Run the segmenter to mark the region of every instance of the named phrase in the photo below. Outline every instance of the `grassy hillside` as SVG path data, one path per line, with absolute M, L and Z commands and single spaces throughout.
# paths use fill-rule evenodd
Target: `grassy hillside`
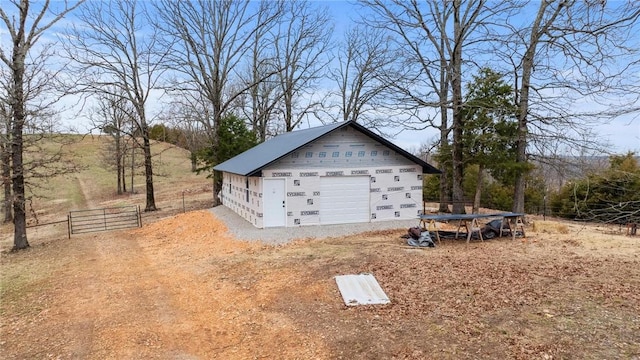
M 111 138 L 107 136 L 93 136 L 65 135 L 63 138 L 65 145 L 60 145 L 59 140 L 40 142 L 41 150 L 29 152 L 26 157 L 47 157 L 61 150 L 62 156 L 57 165 L 78 170 L 62 176 L 43 179 L 29 179 L 30 184 L 27 195 L 32 200 L 27 204 L 28 222 L 30 226 L 65 220 L 69 211 L 91 208 L 98 208 L 129 205 L 139 205 L 143 210 L 146 204 L 144 173 L 141 151 L 136 154 L 135 174 L 133 179 L 134 193 L 130 193 L 131 187 L 130 158 L 127 159 L 126 182 L 128 193 L 117 195 L 117 179 L 114 168 L 109 167 L 106 154 Z M 183 193 L 185 209 L 205 208 L 211 206 L 212 194 L 211 180 L 206 178 L 206 174 L 197 175 L 191 171 L 189 153 L 185 150 L 166 143 L 156 142 L 152 144 L 154 167 L 154 186 L 156 205 L 161 209 L 157 212 L 144 214 L 143 218 L 149 220 L 174 214 L 183 210 Z M 66 236 L 66 224 L 33 227 L 28 230 L 29 241 L 45 240 L 49 237 Z M 0 226 L 0 248 L 5 249 L 11 245 L 13 229 L 12 224 Z

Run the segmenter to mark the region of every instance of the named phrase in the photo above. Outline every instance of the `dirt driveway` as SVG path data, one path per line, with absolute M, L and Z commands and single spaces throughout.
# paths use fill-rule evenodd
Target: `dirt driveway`
M 525 242 L 501 239 L 467 245 L 457 241 L 447 241 L 434 249 L 414 250 L 403 245 L 402 230 L 377 232 L 341 238 L 303 241 L 276 247 L 236 241 L 209 211 L 197 211 L 155 222 L 137 230 L 85 235 L 46 243 L 18 253 L 2 254 L 1 354 L 8 359 L 336 359 L 513 358 L 517 359 L 602 358 L 640 358 L 640 239 L 571 227 L 564 233 L 540 222 Z M 333 280 L 334 275 L 372 272 L 393 302 L 387 306 L 345 307 Z

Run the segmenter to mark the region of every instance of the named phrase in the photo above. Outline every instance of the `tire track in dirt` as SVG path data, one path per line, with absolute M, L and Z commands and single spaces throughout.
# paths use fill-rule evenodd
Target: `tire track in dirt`
M 162 329 L 175 322 L 177 310 L 172 306 L 171 296 L 160 280 L 161 276 L 140 247 L 136 239 L 123 232 L 79 235 L 67 255 L 74 260 L 58 277 L 60 282 L 52 296 L 55 301 L 50 305 L 48 317 L 52 327 L 43 331 L 52 335 L 51 343 L 58 344 L 51 349 L 55 355 L 64 358 L 167 358 L 166 349 L 172 350 L 170 338 L 164 335 Z
M 80 241 L 75 242 L 74 255 L 76 268 L 69 268 L 72 286 L 63 286 L 63 293 L 56 297 L 64 301 L 56 307 L 68 310 L 59 315 L 66 317 L 68 344 L 63 352 L 73 358 L 104 357 L 132 358 L 145 355 L 139 348 L 155 349 L 161 338 L 157 331 L 162 325 L 173 320 L 175 310 L 171 307 L 167 292 L 157 280 L 159 275 L 151 265 L 135 238 L 126 235 L 126 231 L 84 234 L 77 236 Z M 100 204 L 92 200 L 91 188 L 81 177 L 76 176 L 86 208 L 98 208 Z M 114 354 L 113 349 L 118 349 L 122 353 Z M 121 346 L 113 346 L 118 342 Z M 129 343 L 135 346 L 125 346 Z
M 95 202 L 91 200 L 91 198 L 89 195 L 89 189 L 86 183 L 79 174 L 76 174 L 76 179 L 78 183 L 83 200 L 83 202 L 87 208 L 92 208 L 95 206 Z

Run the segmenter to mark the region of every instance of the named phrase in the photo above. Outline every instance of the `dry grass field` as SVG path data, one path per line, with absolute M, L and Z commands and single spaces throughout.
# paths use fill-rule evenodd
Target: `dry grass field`
M 29 241 L 34 244 L 67 235 L 67 223 L 41 226 L 41 225 L 65 220 L 69 211 L 78 210 L 135 205 L 145 208 L 145 194 L 144 171 L 140 163 L 136 169 L 133 181 L 135 191 L 131 192 L 131 176 L 128 167 L 125 174 L 128 193 L 117 195 L 116 176 L 114 170 L 105 165 L 105 153 L 110 139 L 106 136 L 91 136 L 67 135 L 68 144 L 61 148 L 63 156 L 61 161 L 69 163 L 80 171 L 62 176 L 40 180 L 29 186 L 27 196 L 34 195 L 27 204 Z M 212 202 L 212 184 L 205 174 L 196 175 L 190 171 L 191 167 L 188 152 L 184 150 L 165 143 L 154 143 L 151 150 L 154 155 L 154 187 L 156 204 L 160 211 L 147 213 L 143 213 L 143 223 L 188 210 L 201 209 L 210 207 Z M 5 250 L 12 245 L 12 225 L 0 225 L 0 250 Z M 50 144 L 46 147 L 51 151 L 58 151 L 59 145 Z
M 619 228 L 531 218 L 526 239 L 503 238 L 486 241 L 445 240 L 435 248 L 410 249 L 401 237 L 407 229 L 373 232 L 339 238 L 302 239 L 287 245 L 269 246 L 237 240 L 228 233 L 225 225 L 204 209 L 181 213 L 181 187 L 196 189 L 205 188 L 208 181 L 184 171 L 184 177 L 172 183 L 170 176 L 158 182 L 160 212 L 145 219 L 143 228 L 72 236 L 56 229 L 32 231 L 30 249 L 14 253 L 6 251 L 10 246 L 5 238 L 2 242 L 0 292 L 0 358 L 12 359 L 640 359 L 640 237 L 626 237 Z M 345 307 L 333 279 L 338 274 L 373 273 L 392 302 L 386 306 Z M 88 175 L 79 173 L 73 183 L 81 192 L 76 206 L 102 206 L 130 202 L 144 204 L 139 195 L 119 197 L 102 193 L 101 186 Z M 41 203 L 42 218 L 54 211 L 62 214 L 70 209 L 59 204 L 69 201 L 66 195 L 60 195 L 56 204 Z

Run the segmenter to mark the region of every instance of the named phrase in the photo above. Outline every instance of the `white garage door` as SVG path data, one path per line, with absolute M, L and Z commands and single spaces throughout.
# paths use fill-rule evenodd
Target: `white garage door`
M 327 224 L 369 222 L 370 180 L 369 176 L 346 176 L 342 177 L 320 177 L 320 195 L 321 199 L 320 210 L 320 224 Z

